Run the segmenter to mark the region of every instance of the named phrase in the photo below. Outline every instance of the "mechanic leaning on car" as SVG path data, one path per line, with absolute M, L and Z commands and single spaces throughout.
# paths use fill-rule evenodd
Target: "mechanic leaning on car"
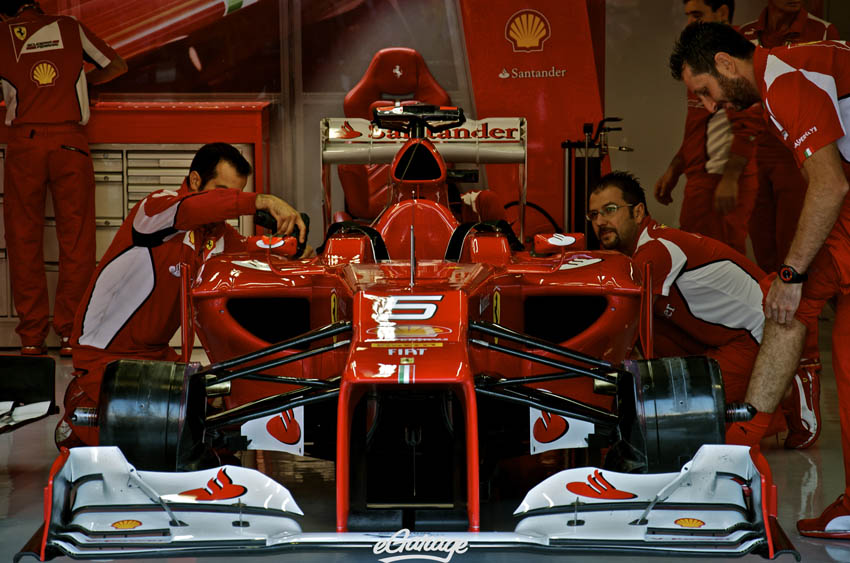
M 84 126 L 89 118 L 87 81 L 97 85 L 125 73 L 128 67 L 119 55 L 81 23 L 71 17 L 46 15 L 34 0 L 4 0 L 0 5 L 5 31 L 0 43 L 0 81 L 6 106 L 6 125 L 10 126 L 5 163 L 4 221 L 13 299 L 19 320 L 16 330 L 22 342 L 21 354 L 36 355 L 46 353 L 45 342 L 49 329 L 49 300 L 43 259 L 43 232 L 46 189 L 50 189 L 54 206 L 59 252 L 59 275 L 54 306 L 53 326 L 60 339 L 60 355 L 70 355 L 69 339 L 75 312 L 95 267 L 95 185 L 93 168 Z M 93 62 L 97 68 L 85 74 L 83 61 Z
M 790 250 L 771 285 L 764 306 L 766 320 L 763 340 L 745 399 L 759 411 L 752 421 L 734 424 L 727 433 L 728 441 L 757 448 L 791 379 L 802 349 L 807 327 L 817 323 L 818 314 L 828 299 L 838 297 L 833 336 L 833 364 L 837 386 L 846 484 L 845 492 L 817 518 L 801 520 L 796 525 L 802 535 L 837 539 L 850 537 L 850 348 L 845 341 L 850 329 L 850 200 L 845 198 L 850 187 L 850 136 L 844 127 L 850 118 L 850 45 L 835 41 L 769 49 L 757 47 L 727 26 L 716 24 L 695 24 L 684 29 L 669 60 L 674 77 L 683 81 L 709 109 L 720 106 L 742 108 L 761 101 L 772 124 L 803 169 L 808 184 L 805 201 Z
M 178 191 L 159 190 L 148 195 L 131 210 L 99 264 L 76 314 L 72 335 L 74 378 L 68 386 L 64 400 L 65 412 L 56 429 L 55 438 L 58 446 L 97 445 L 97 428 L 74 425 L 71 418 L 76 407 L 96 407 L 104 369 L 110 361 L 126 358 L 177 361 L 178 355 L 168 344 L 180 324 L 181 263 L 189 264 L 192 275 L 209 256 L 246 249 L 247 240 L 225 220 L 265 210 L 277 220 L 278 232 L 289 234 L 298 226 L 300 242 L 304 242 L 307 230 L 299 213 L 286 202 L 272 195 L 243 191 L 252 167 L 234 146 L 224 143 L 211 143 L 200 148 L 191 163 L 189 173 Z

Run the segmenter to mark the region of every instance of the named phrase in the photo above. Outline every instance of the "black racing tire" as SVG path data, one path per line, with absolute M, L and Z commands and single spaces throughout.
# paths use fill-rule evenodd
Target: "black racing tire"
M 720 370 L 716 360 L 700 356 L 625 361 L 624 367 L 632 376 L 632 381 L 620 381 L 618 385 L 618 409 L 621 440 L 612 451 L 620 457 L 618 469 L 651 473 L 666 472 L 678 472 L 703 444 L 725 444 L 725 397 Z
M 99 443 L 103 446 L 118 446 L 128 461 L 138 469 L 165 471 L 173 471 L 191 467 L 200 457 L 203 451 L 204 422 L 206 411 L 206 396 L 203 378 L 195 374 L 196 367 L 180 363 L 155 361 L 120 360 L 107 365 L 102 382 L 98 409 Z

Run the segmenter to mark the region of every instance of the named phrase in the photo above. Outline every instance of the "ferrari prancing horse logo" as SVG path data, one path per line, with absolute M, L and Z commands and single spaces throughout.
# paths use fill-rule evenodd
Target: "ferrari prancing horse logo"
M 27 30 L 25 26 L 21 25 L 13 27 L 13 33 L 15 37 L 21 41 L 25 40 L 27 36 Z

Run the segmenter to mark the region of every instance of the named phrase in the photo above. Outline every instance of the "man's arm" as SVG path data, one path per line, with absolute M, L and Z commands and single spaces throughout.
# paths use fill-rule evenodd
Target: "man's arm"
M 680 177 L 684 170 L 684 160 L 681 154 L 681 148 L 680 148 L 661 177 L 656 183 L 654 193 L 656 200 L 664 205 L 668 205 L 673 201 L 671 193 L 677 184 Z
M 128 68 L 127 64 L 122 57 L 116 54 L 115 56 L 105 68 L 96 68 L 90 71 L 86 75 L 86 79 L 89 84 L 100 84 L 110 81 L 127 72 Z
M 785 262 L 800 273 L 805 273 L 817 253 L 825 241 L 839 214 L 845 197 L 850 187 L 844 174 L 839 153 L 836 144 L 832 142 L 820 149 L 805 161 L 803 167 L 808 179 L 808 185 L 803 208 L 799 220 L 796 232 Z M 768 317 L 782 325 L 791 321 L 798 306 L 802 292 L 801 284 L 785 284 L 778 279 L 773 282 L 765 302 L 765 312 Z
M 739 192 L 739 179 L 748 161 L 748 159 L 740 155 L 734 154 L 730 154 L 727 162 L 724 168 L 723 174 L 715 190 L 714 197 L 714 207 L 717 212 L 724 214 L 731 212 L 736 208 Z

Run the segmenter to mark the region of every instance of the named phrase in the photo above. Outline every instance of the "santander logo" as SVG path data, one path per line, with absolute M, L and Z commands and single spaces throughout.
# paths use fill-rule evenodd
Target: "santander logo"
M 215 478 L 209 480 L 205 488 L 194 489 L 182 492 L 180 495 L 190 496 L 194 497 L 198 501 L 210 501 L 234 499 L 243 495 L 247 492 L 247 488 L 241 485 L 233 484 L 232 480 L 227 474 L 225 468 L 221 468 Z
M 533 429 L 534 438 L 539 442 L 544 443 L 550 443 L 557 440 L 566 434 L 569 429 L 569 425 L 566 419 L 557 414 L 553 415 L 546 411 L 542 411 L 541 416 L 535 421 Z
M 592 476 L 587 476 L 587 483 L 583 482 L 571 482 L 566 485 L 567 490 L 579 496 L 598 499 L 609 500 L 629 500 L 637 497 L 636 494 L 618 489 L 608 482 L 603 476 L 599 470 L 595 470 Z
M 275 438 L 281 442 L 286 444 L 293 445 L 298 444 L 301 437 L 301 430 L 300 426 L 295 418 L 293 411 L 291 409 L 282 412 L 279 416 L 269 419 L 266 425 L 268 432 Z

